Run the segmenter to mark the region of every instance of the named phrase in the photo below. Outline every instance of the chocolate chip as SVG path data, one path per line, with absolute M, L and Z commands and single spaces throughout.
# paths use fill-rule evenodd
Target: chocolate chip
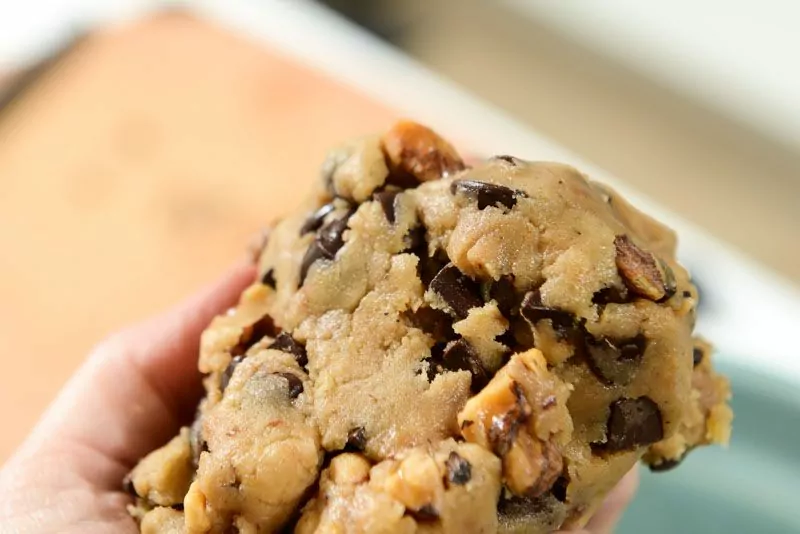
M 437 341 L 447 341 L 457 337 L 452 328 L 452 318 L 445 312 L 426 306 L 422 306 L 415 311 L 408 311 L 404 313 L 414 327 L 418 328 L 433 338 Z
M 305 347 L 299 343 L 289 334 L 285 332 L 283 332 L 276 337 L 274 342 L 267 347 L 270 349 L 275 349 L 285 352 L 294 356 L 296 361 L 302 368 L 306 368 L 308 363 L 307 354 Z
M 244 360 L 244 356 L 239 355 L 232 358 L 230 362 L 222 374 L 220 378 L 220 388 L 223 393 L 227 387 L 234 372 L 236 367 Z
M 457 318 L 462 319 L 466 318 L 470 309 L 483 306 L 483 302 L 479 295 L 479 285 L 458 270 L 454 264 L 450 263 L 441 269 L 430 282 L 430 289 L 441 297 L 450 308 Z
M 287 381 L 288 385 L 289 397 L 292 399 L 296 399 L 304 390 L 304 388 L 302 380 L 294 374 L 286 372 L 273 373 L 283 378 Z
M 239 356 L 243 355 L 256 343 L 265 337 L 274 337 L 281 331 L 276 326 L 272 317 L 268 315 L 264 315 L 263 317 L 252 324 L 245 327 L 243 329 L 238 342 L 231 350 L 231 356 Z
M 309 247 L 306 252 L 301 263 L 299 278 L 299 286 L 302 286 L 310 268 L 318 259 L 329 259 L 325 251 L 320 246 L 318 242 L 314 241 Z
M 190 429 L 189 440 L 192 453 L 193 464 L 196 468 L 199 464 L 199 460 L 202 452 L 208 452 L 208 445 L 202 434 L 202 419 L 199 408 Z
M 516 437 L 520 425 L 525 422 L 532 413 L 532 409 L 523 393 L 521 388 L 517 382 L 512 382 L 511 388 L 516 400 L 515 405 L 508 411 L 500 415 L 495 415 L 492 419 L 492 423 L 489 430 L 488 437 L 494 452 L 503 457 L 510 449 Z
M 447 474 L 447 479 L 451 484 L 460 485 L 466 485 L 471 479 L 471 464 L 457 453 L 453 450 L 448 457 L 446 462 Z
M 685 298 L 691 298 L 692 296 L 691 292 L 687 290 L 688 291 L 683 291 L 682 296 Z
M 130 473 L 124 477 L 122 487 L 123 491 L 133 497 L 139 497 L 135 489 Z
M 427 504 L 417 510 L 407 509 L 408 513 L 418 522 L 426 522 L 435 521 L 439 519 L 439 513 L 432 504 Z
M 333 259 L 338 251 L 344 244 L 343 234 L 347 227 L 349 215 L 329 223 L 320 230 L 317 241 L 324 252 L 329 259 Z
M 360 426 L 352 429 L 348 432 L 345 450 L 360 452 L 365 450 L 367 443 L 367 439 L 364 427 Z
M 662 415 L 657 403 L 648 397 L 642 396 L 634 399 L 626 398 L 620 399 L 611 404 L 607 425 L 607 439 L 602 448 L 608 451 L 632 450 L 640 446 L 651 444 L 663 439 L 663 430 Z
M 499 309 L 506 318 L 510 317 L 518 312 L 519 306 L 519 299 L 515 288 L 513 275 L 504 275 L 496 281 L 491 282 L 489 289 L 489 298 L 496 301 Z
M 428 253 L 427 248 L 427 243 L 425 242 L 426 230 L 423 225 L 419 224 L 411 228 L 405 237 L 406 245 L 406 250 L 419 256 L 420 258 L 424 256 L 427 257 Z
M 551 491 L 552 495 L 560 502 L 564 502 L 566 501 L 569 479 L 564 476 L 560 476 L 553 485 Z
M 468 428 L 474 424 L 474 421 L 470 420 L 464 420 L 461 424 L 460 428 L 462 429 L 460 430 L 464 430 Z
M 179 511 L 183 511 L 184 509 L 184 504 L 182 503 L 175 503 L 177 504 L 172 504 L 170 507 L 174 510 Z
M 616 252 L 615 261 L 621 276 L 630 290 L 639 295 L 656 302 L 664 302 L 673 296 L 677 289 L 674 274 L 669 266 L 655 255 L 640 248 L 626 235 L 618 235 L 614 241 Z
M 696 366 L 695 367 L 700 364 L 703 360 L 704 356 L 704 351 L 699 347 L 694 347 L 693 350 L 693 366 Z
M 488 384 L 490 378 L 475 350 L 465 339 L 460 339 L 447 344 L 441 357 L 443 368 L 449 371 L 469 371 L 471 375 L 471 390 L 476 393 Z
M 521 160 L 513 156 L 507 155 L 495 155 L 491 159 L 501 160 L 513 166 L 517 166 L 520 164 Z
M 613 303 L 616 304 L 621 304 L 630 302 L 628 289 L 624 287 L 620 288 L 615 286 L 608 286 L 594 293 L 592 300 L 593 303 L 599 305 L 604 305 Z
M 586 354 L 589 366 L 602 381 L 608 384 L 626 385 L 631 381 L 644 354 L 647 344 L 647 339 L 640 334 L 632 338 L 618 341 L 607 338 L 594 339 L 590 336 L 585 336 Z
M 450 190 L 452 194 L 460 194 L 466 197 L 477 201 L 478 209 L 484 209 L 490 206 L 503 206 L 509 209 L 513 208 L 516 204 L 518 198 L 527 197 L 526 193 L 503 186 L 484 182 L 469 180 L 456 180 L 451 183 Z
M 274 269 L 270 268 L 264 274 L 261 279 L 261 283 L 270 287 L 274 289 L 276 288 L 276 281 L 274 275 Z
M 379 202 L 387 219 L 390 224 L 394 224 L 396 220 L 397 198 L 400 192 L 396 190 L 391 190 L 387 191 L 382 191 L 373 194 L 373 198 Z
M 558 334 L 563 338 L 580 338 L 582 330 L 583 321 L 576 318 L 572 313 L 543 305 L 538 291 L 529 291 L 524 297 L 520 306 L 520 313 L 532 326 L 542 320 L 550 320 L 554 330 Z
M 515 348 L 518 344 L 517 340 L 511 327 L 505 331 L 505 332 L 495 337 L 494 340 L 504 345 L 509 349 Z
M 663 472 L 668 471 L 676 467 L 682 463 L 686 456 L 685 452 L 683 455 L 676 459 L 663 459 L 660 463 L 656 464 L 648 464 L 650 471 L 655 472 Z
M 322 225 L 326 216 L 333 212 L 336 208 L 332 202 L 322 206 L 309 217 L 302 226 L 299 232 L 301 236 L 307 233 L 317 231 Z

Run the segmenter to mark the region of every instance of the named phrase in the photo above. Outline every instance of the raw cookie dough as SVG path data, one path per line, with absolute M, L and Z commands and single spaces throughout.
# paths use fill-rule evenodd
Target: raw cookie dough
M 129 510 L 146 533 L 385 533 L 542 532 L 585 525 L 612 487 L 641 459 L 657 471 L 674 467 L 695 446 L 727 442 L 730 431 L 729 385 L 711 366 L 709 345 L 692 337 L 698 296 L 687 272 L 675 261 L 675 235 L 572 167 L 499 156 L 468 169 L 451 145 L 423 126 L 402 121 L 383 135 L 354 140 L 332 151 L 306 205 L 272 227 L 258 256 L 259 278 L 243 294 L 238 305 L 213 321 L 203 335 L 199 363 L 207 392 L 193 425 L 133 469 L 126 488 L 136 497 Z

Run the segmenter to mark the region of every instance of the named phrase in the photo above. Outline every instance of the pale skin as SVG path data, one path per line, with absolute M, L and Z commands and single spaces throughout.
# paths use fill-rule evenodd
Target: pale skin
M 125 509 L 131 498 L 121 490 L 122 479 L 139 458 L 166 442 L 191 417 L 202 390 L 196 365 L 199 336 L 212 318 L 235 303 L 240 292 L 252 281 L 255 274 L 253 266 L 243 261 L 213 283 L 171 310 L 115 334 L 99 344 L 62 390 L 29 436 L 0 472 L 0 533 L 5 534 L 134 534 L 139 530 Z M 636 490 L 638 477 L 635 469 L 623 479 L 588 525 L 586 532 L 604 534 L 611 532 Z

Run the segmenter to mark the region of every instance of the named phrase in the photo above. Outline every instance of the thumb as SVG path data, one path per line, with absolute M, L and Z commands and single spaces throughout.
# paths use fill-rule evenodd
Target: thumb
M 114 335 L 99 345 L 62 390 L 38 424 L 21 453 L 37 451 L 64 443 L 80 445 L 103 455 L 109 459 L 130 466 L 146 453 L 162 444 L 176 431 L 189 406 L 195 406 L 201 390 L 197 362 L 200 334 L 214 316 L 233 304 L 240 293 L 255 278 L 253 265 L 242 263 L 229 270 L 223 277 L 168 312 Z

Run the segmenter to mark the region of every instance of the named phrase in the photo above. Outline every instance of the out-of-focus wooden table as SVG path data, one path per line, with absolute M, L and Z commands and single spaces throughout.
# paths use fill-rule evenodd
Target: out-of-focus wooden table
M 243 255 L 249 239 L 264 223 L 294 207 L 314 177 L 328 147 L 340 139 L 385 127 L 394 118 L 391 110 L 261 47 L 186 16 L 170 14 L 87 37 L 0 113 L 0 347 L 4 369 L 0 376 L 0 407 L 4 428 L 0 436 L 0 463 L 9 455 L 92 345 L 116 328 L 169 305 Z

